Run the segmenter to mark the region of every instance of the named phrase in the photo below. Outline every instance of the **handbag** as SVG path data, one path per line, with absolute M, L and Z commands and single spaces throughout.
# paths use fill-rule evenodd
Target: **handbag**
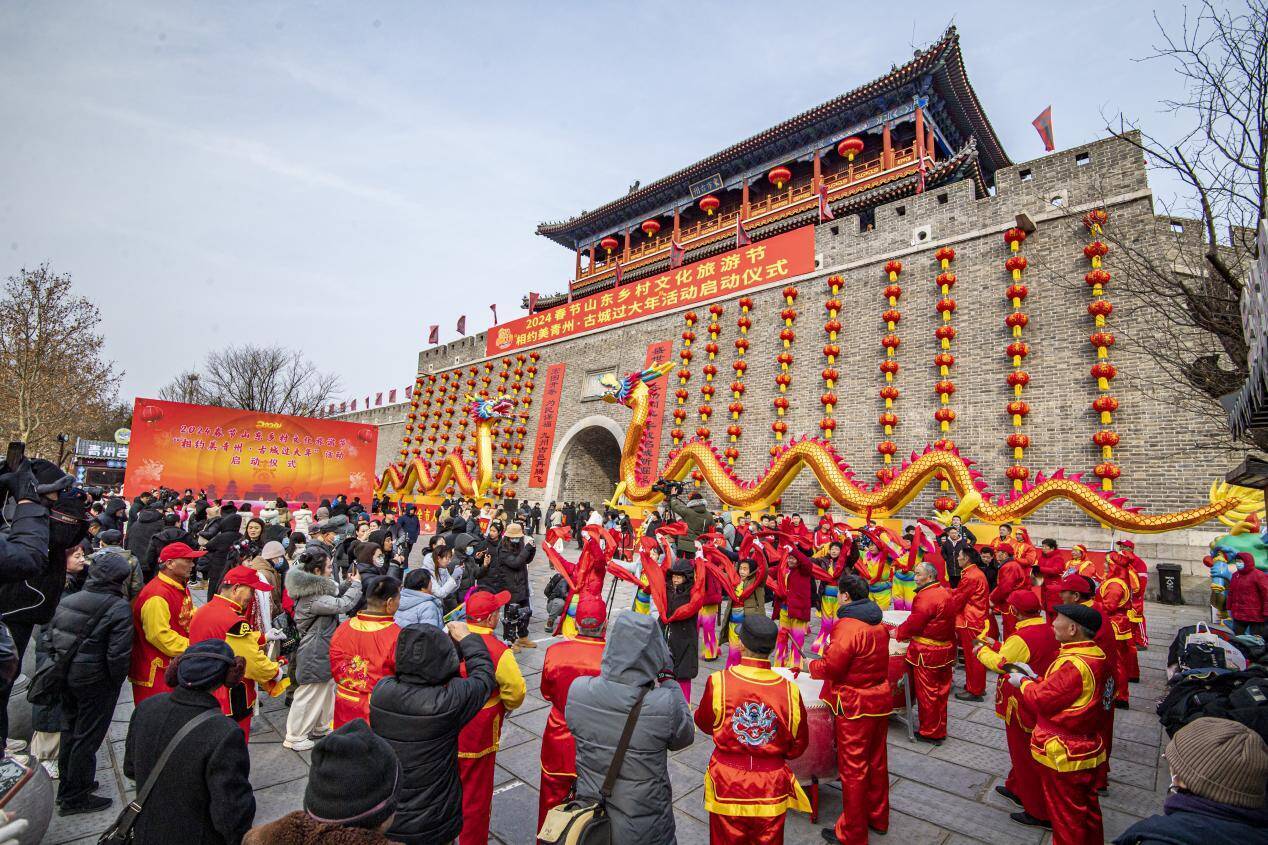
M 625 757 L 648 687 L 640 690 L 627 719 L 600 792 L 599 799 L 570 800 L 549 810 L 538 834 L 538 840 L 546 845 L 612 845 L 611 822 L 606 810 L 606 802 L 611 797 Z
M 127 845 L 134 842 L 134 826 L 153 788 L 162 774 L 171 755 L 179 745 L 194 729 L 222 713 L 218 708 L 211 708 L 200 713 L 180 728 L 168 743 L 160 755 L 154 767 L 134 799 L 123 809 L 113 825 L 104 832 L 98 841 L 100 845 Z
M 106 601 L 96 610 L 85 628 L 86 634 L 76 638 L 74 644 L 58 660 L 49 662 L 38 668 L 32 679 L 26 695 L 28 702 L 38 706 L 49 706 L 59 703 L 62 699 L 71 664 L 83 644 L 91 635 L 104 615 L 112 607 L 112 602 Z

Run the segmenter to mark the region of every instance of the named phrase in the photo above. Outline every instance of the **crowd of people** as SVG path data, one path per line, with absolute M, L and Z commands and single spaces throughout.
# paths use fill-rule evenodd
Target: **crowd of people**
M 896 653 L 918 706 L 917 741 L 942 744 L 956 660 L 966 667 L 959 699 L 983 701 L 990 675 L 1013 769 L 997 792 L 1015 805 L 1018 824 L 1050 828 L 1057 844 L 1100 841 L 1115 709 L 1126 708 L 1148 638 L 1143 609 L 1147 568 L 1129 540 L 1102 554 L 1045 540 L 1035 547 L 1024 528 L 1005 525 L 986 543 L 959 522 L 920 521 L 904 531 L 792 514 L 711 512 L 700 493 L 672 495 L 637 526 L 622 511 L 566 502 L 505 508 L 458 499 L 442 502 L 428 537 L 414 508 L 341 496 L 315 503 L 216 501 L 194 491 L 154 490 L 132 500 L 80 490 L 52 464 L 37 462 L 0 478 L 15 505 L 0 550 L 0 598 L 16 661 L 34 641 L 37 686 L 57 692 L 32 706 L 36 731 L 26 752 L 56 778 L 59 813 L 101 812 L 112 802 L 97 792 L 95 759 L 126 681 L 136 702 L 125 746 L 124 774 L 151 787 L 133 828 L 136 842 L 280 843 L 487 843 L 501 728 L 528 694 L 517 657 L 539 645 L 528 635 L 534 611 L 528 571 L 544 557 L 555 570 L 544 595 L 550 644 L 542 659 L 540 693 L 550 706 L 542 742 L 538 825 L 547 839 L 570 800 L 603 800 L 617 844 L 676 841 L 668 755 L 707 733 L 714 743 L 703 792 L 713 842 L 782 842 L 787 809 L 809 810 L 809 799 L 790 767 L 812 740 L 797 673 L 822 681 L 819 696 L 831 712 L 843 804 L 824 840 L 856 844 L 890 827 L 886 739 L 894 701 Z M 1166 749 L 1175 791 L 1165 818 L 1225 842 L 1263 828 L 1268 750 L 1258 735 L 1233 721 L 1200 719 L 1178 732 Z M 303 808 L 257 827 L 247 748 L 259 696 L 279 697 L 287 707 L 284 746 L 312 754 Z M 609 575 L 636 585 L 632 608 L 610 608 Z M 1122 842 L 1166 842 L 1151 818 L 1125 833 Z M 725 668 L 709 673 L 693 712 L 691 682 L 725 651 Z M 575 561 L 562 553 L 571 540 L 581 552 Z M 180 764 L 162 762 L 176 743 Z M 0 688 L 8 698 L 15 666 Z

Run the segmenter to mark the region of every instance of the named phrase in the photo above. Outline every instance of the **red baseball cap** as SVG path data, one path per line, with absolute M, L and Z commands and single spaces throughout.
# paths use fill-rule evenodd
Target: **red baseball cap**
M 1040 601 L 1038 597 L 1033 590 L 1023 588 L 1014 591 L 1007 597 L 1007 603 L 1018 612 L 1031 614 L 1039 612 L 1042 608 Z
M 587 595 L 579 598 L 575 616 L 576 624 L 580 627 L 591 629 L 602 626 L 607 616 L 607 606 L 599 596 Z
M 510 592 L 504 590 L 496 594 L 486 591 L 477 591 L 469 597 L 466 603 L 466 611 L 468 619 L 479 619 L 495 612 L 507 604 L 511 598 Z
M 273 590 L 272 584 L 266 580 L 260 572 L 248 566 L 238 565 L 226 572 L 220 583 L 224 585 L 236 585 L 249 586 L 259 590 Z
M 1134 541 L 1127 539 L 1117 541 L 1117 545 L 1124 547 L 1130 550 L 1134 550 L 1135 546 Z
M 197 559 L 207 554 L 206 550 L 194 550 L 190 546 L 183 542 L 174 542 L 164 547 L 161 551 L 158 559 L 162 563 L 177 559 Z
M 1014 555 L 1014 549 L 1012 545 L 1007 543 L 1001 543 L 996 548 L 996 552 L 1004 554 L 1010 557 Z
M 1084 595 L 1088 595 L 1093 594 L 1094 590 L 1090 581 L 1085 576 L 1076 573 L 1065 576 L 1058 584 L 1058 589 L 1063 592 L 1066 591 L 1075 592 Z

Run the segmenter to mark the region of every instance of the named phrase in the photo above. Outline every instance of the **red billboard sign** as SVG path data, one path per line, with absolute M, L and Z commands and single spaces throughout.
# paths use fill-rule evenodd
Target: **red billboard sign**
M 662 377 L 648 384 L 649 396 L 648 418 L 646 424 L 646 435 L 649 439 L 650 449 L 640 453 L 636 468 L 638 478 L 643 484 L 654 479 L 654 474 L 659 470 L 659 454 L 664 411 L 667 402 L 668 382 L 666 378 Z M 671 360 L 673 355 L 673 341 L 659 341 L 648 345 L 645 360 L 645 367 Z
M 371 425 L 138 398 L 135 403 L 129 459 L 124 484 L 124 495 L 130 497 L 161 486 L 177 490 L 205 490 L 211 498 L 239 501 L 263 502 L 281 498 L 289 502 L 305 501 L 314 507 L 319 500 L 341 494 L 360 497 L 368 504 L 372 496 L 378 429 Z
M 814 226 L 804 226 L 786 233 L 666 271 L 661 275 L 635 281 L 493 327 L 486 334 L 486 354 L 491 356 L 616 325 L 636 319 L 735 294 L 809 273 L 814 270 Z
M 531 465 L 529 488 L 542 488 L 546 486 L 558 414 L 563 388 L 566 364 L 562 363 L 551 364 L 547 369 L 544 392 Z

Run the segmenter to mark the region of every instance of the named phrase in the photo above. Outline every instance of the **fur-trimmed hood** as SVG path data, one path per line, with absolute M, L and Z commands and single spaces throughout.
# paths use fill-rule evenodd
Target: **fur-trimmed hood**
M 390 845 L 395 841 L 376 831 L 325 824 L 316 821 L 302 809 L 291 813 L 271 823 L 251 829 L 242 840 L 243 845 L 329 845 Z
M 297 601 L 303 598 L 313 596 L 328 595 L 333 596 L 338 594 L 338 587 L 334 580 L 328 577 L 307 572 L 297 567 L 292 567 L 287 572 L 285 578 L 285 587 L 292 600 Z

